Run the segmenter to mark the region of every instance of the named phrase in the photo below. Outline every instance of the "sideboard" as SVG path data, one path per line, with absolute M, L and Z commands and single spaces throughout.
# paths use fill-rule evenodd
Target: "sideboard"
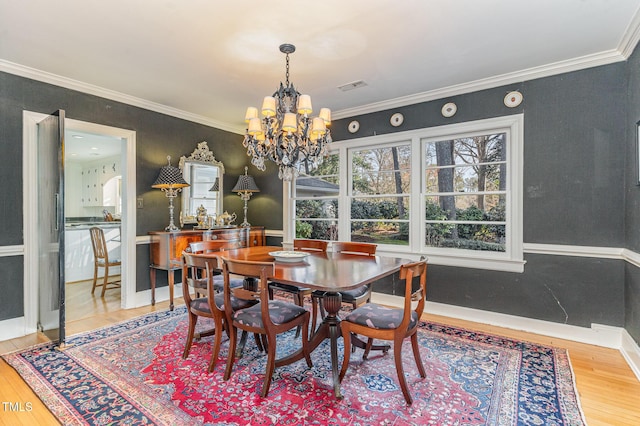
M 180 270 L 182 266 L 181 256 L 183 251 L 188 248 L 191 242 L 221 239 L 240 242 L 241 246 L 245 247 L 265 245 L 266 238 L 264 228 L 252 226 L 253 227 L 240 227 L 197 230 L 183 230 L 171 232 L 165 231 L 153 231 L 149 232 L 151 240 L 150 247 L 150 271 L 151 293 L 151 304 L 155 305 L 156 270 L 167 271 L 168 275 L 170 310 L 174 310 L 174 272 Z

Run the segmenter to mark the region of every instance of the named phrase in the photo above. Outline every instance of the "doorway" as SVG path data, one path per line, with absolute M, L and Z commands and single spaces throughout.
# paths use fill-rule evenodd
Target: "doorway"
M 70 119 L 65 119 L 65 127 L 67 131 L 94 134 L 121 140 L 121 214 L 121 258 L 122 262 L 121 275 L 122 282 L 120 307 L 127 309 L 136 306 L 136 192 L 136 135 L 134 131 Z M 23 111 L 23 167 L 24 189 L 23 207 L 24 211 L 24 252 L 25 266 L 24 271 L 25 317 L 26 335 L 36 331 L 38 311 L 37 299 L 38 285 L 38 254 L 36 249 L 38 236 L 37 227 L 37 215 L 32 213 L 38 211 L 37 183 L 36 179 L 38 154 L 37 145 L 38 123 L 47 115 L 28 111 Z
M 122 197 L 122 170 L 126 142 L 122 137 L 77 130 L 69 127 L 68 122 L 64 134 L 64 166 L 65 258 L 65 317 L 68 322 L 120 308 L 122 287 L 110 285 L 102 296 L 102 276 L 105 268 L 99 268 L 99 277 L 96 281 L 97 287 L 93 289 L 94 265 L 94 255 L 90 229 L 95 226 L 102 230 L 109 259 L 113 261 L 121 259 Z M 109 282 L 119 281 L 121 269 L 119 266 L 109 268 Z

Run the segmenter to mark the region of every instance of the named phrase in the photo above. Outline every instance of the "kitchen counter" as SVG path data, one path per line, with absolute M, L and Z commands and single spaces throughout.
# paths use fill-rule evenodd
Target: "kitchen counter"
M 76 229 L 88 229 L 92 227 L 97 226 L 104 229 L 120 227 L 121 223 L 120 221 L 114 221 L 106 222 L 108 221 L 96 222 L 85 222 L 80 221 L 76 222 L 65 222 L 65 230 Z
M 94 259 L 93 252 L 89 228 L 96 226 L 102 228 L 104 232 L 110 259 L 120 259 L 120 228 L 121 222 L 117 221 L 111 222 L 67 222 L 65 225 L 65 282 L 71 282 L 93 279 Z M 99 271 L 99 276 L 102 276 L 103 271 L 101 267 Z M 110 267 L 110 274 L 118 273 L 117 269 L 112 272 Z

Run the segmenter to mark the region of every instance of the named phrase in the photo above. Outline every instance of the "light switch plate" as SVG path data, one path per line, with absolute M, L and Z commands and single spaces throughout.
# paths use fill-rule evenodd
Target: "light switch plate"
M 143 207 L 143 198 L 139 197 L 136 201 L 136 205 L 138 209 L 142 209 Z

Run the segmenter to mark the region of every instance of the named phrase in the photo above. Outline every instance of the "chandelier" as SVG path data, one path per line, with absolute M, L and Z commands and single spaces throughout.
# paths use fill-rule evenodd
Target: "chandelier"
M 327 144 L 331 142 L 330 132 L 327 128 L 331 120 L 331 111 L 327 108 L 321 108 L 318 117 L 311 118 L 312 108 L 310 96 L 299 93 L 289 81 L 289 54 L 295 52 L 295 46 L 291 44 L 282 44 L 279 48 L 281 52 L 286 54 L 286 80 L 272 96 L 265 96 L 262 107 L 262 118 L 258 118 L 258 110 L 254 107 L 248 107 L 245 117 L 248 127 L 243 143 L 248 155 L 252 157 L 251 163 L 261 171 L 265 171 L 265 158 L 279 165 L 279 179 L 289 181 L 298 176 L 301 168 L 307 173 L 320 165 L 327 153 Z

